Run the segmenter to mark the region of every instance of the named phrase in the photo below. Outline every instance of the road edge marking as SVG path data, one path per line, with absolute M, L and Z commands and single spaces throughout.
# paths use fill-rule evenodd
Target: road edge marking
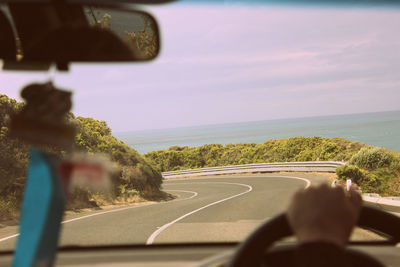
M 306 184 L 305 189 L 311 186 L 311 181 L 305 178 L 292 176 L 276 176 L 280 178 L 296 179 L 301 180 L 305 182 L 306 182 Z
M 253 188 L 249 185 L 236 183 L 222 182 L 216 182 L 215 183 L 216 184 L 234 184 L 248 187 L 250 189 L 249 190 L 233 196 L 214 202 L 185 214 L 182 216 L 166 224 L 165 224 L 159 228 L 154 232 L 151 235 L 146 241 L 146 245 L 151 245 L 159 234 L 166 229 L 177 222 L 197 212 L 209 207 L 220 203 L 234 198 L 245 194 L 251 192 Z M 311 185 L 311 181 L 305 178 L 298 177 L 292 176 L 275 176 L 275 178 L 295 179 L 304 181 L 306 184 L 305 189 L 309 187 Z M 174 179 L 175 181 L 178 180 L 184 180 L 205 179 L 203 178 L 190 178 L 188 179 Z M 215 182 L 213 182 L 204 182 L 206 184 Z
M 61 224 L 65 224 L 71 222 L 76 221 L 87 218 L 105 214 L 110 213 L 117 212 L 130 209 L 148 206 L 160 204 L 169 203 L 176 201 L 181 201 L 191 199 L 197 196 L 198 194 L 197 192 L 191 191 L 177 190 L 173 190 L 175 191 L 179 191 L 184 192 L 193 193 L 193 195 L 187 198 L 181 199 L 172 200 L 172 201 L 153 203 L 146 203 L 142 205 L 132 206 L 116 209 L 100 212 L 79 217 L 67 220 L 61 222 Z M 5 241 L 19 236 L 21 234 L 17 233 L 12 235 L 4 237 L 5 238 L 0 238 L 0 243 Z M 171 190 L 164 190 L 167 191 L 173 191 Z
M 311 182 L 309 179 L 300 177 L 290 176 L 285 175 L 263 176 L 255 176 L 255 175 L 251 177 L 252 176 L 229 176 L 223 177 L 225 176 L 218 177 L 214 177 L 212 174 L 211 176 L 213 177 L 208 177 L 207 179 L 207 176 L 191 178 L 179 178 L 167 180 L 164 181 L 168 182 L 179 181 L 183 181 L 188 180 L 186 181 L 195 180 L 214 179 L 232 179 L 230 178 L 239 179 L 243 179 L 248 177 L 253 178 L 261 178 L 259 179 L 266 178 L 285 178 L 303 180 L 306 184 L 305 189 L 311 186 Z
M 232 196 L 216 201 L 199 208 L 183 215 L 180 217 L 162 226 L 150 235 L 146 242 L 146 245 L 151 245 L 159 234 L 166 229 L 177 222 L 191 215 L 209 207 L 240 196 L 250 192 L 254 189 L 253 188 L 252 186 L 246 184 L 222 182 L 217 184 L 230 184 L 243 186 L 248 188 L 248 190 Z M 212 183 L 214 182 L 209 182 Z
M 2 242 L 15 237 L 19 236 L 19 233 L 6 237 L 0 239 L 0 242 Z
M 135 206 L 126 207 L 118 209 L 107 211 L 100 212 L 84 216 L 62 221 L 61 224 L 63 224 L 83 219 L 91 217 L 105 214 L 115 212 L 121 211 L 129 209 L 147 206 L 159 204 L 168 203 L 175 201 L 178 201 L 190 199 L 195 197 L 196 196 L 191 196 L 191 197 L 184 199 L 174 200 L 166 202 L 158 203 L 151 203 Z M 308 188 L 311 184 L 311 183 L 308 179 L 299 177 L 289 176 L 269 176 L 267 177 L 280 178 L 286 178 L 302 180 L 306 182 L 306 187 L 304 188 Z M 208 179 L 205 177 L 197 177 L 195 178 L 188 178 L 172 179 L 168 181 L 195 180 Z M 15 234 L 11 235 L 0 239 L 0 243 L 5 241 L 19 236 L 19 232 Z M 221 178 L 225 179 L 226 178 L 244 178 L 242 177 L 217 177 L 218 179 Z M 258 178 L 264 178 L 266 177 L 259 176 L 260 177 Z M 253 177 L 259 177 L 258 176 L 256 176 Z M 195 192 L 193 191 L 193 193 L 197 193 Z
M 197 196 L 198 196 L 198 192 L 193 191 L 181 190 L 163 189 L 163 191 L 178 192 L 192 193 L 193 195 L 187 198 L 179 199 L 170 201 L 172 202 L 176 202 L 180 201 L 187 200 L 191 199 Z

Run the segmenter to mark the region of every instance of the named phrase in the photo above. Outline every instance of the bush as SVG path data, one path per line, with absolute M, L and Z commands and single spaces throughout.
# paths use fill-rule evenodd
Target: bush
M 357 184 L 360 185 L 365 181 L 366 175 L 366 173 L 356 166 L 352 166 L 344 165 L 337 168 L 336 169 L 336 173 L 339 179 L 341 180 L 345 180 L 350 179 Z
M 364 186 L 366 190 L 365 192 L 378 193 L 384 196 L 392 196 L 396 194 L 391 189 L 394 183 L 394 177 L 393 172 L 388 169 L 381 168 L 373 171 L 369 171 L 367 177 L 367 179 Z
M 166 150 L 160 150 L 149 152 L 145 156 L 149 161 L 154 162 L 158 170 L 163 172 L 177 170 L 196 168 L 221 166 L 253 163 L 276 162 L 310 161 L 323 160 L 348 160 L 355 154 L 365 145 L 358 142 L 354 142 L 341 138 L 301 137 L 293 137 L 293 138 L 269 140 L 262 144 L 248 143 L 232 144 L 228 144 L 224 146 L 220 144 L 209 144 L 197 147 L 183 147 L 173 146 Z
M 350 163 L 364 169 L 370 170 L 374 170 L 380 168 L 388 167 L 394 162 L 395 158 L 394 153 L 384 148 L 374 147 L 364 147 L 356 154 L 351 158 Z
M 386 195 L 399 195 L 400 169 L 400 154 L 393 151 L 390 151 L 384 148 L 372 147 L 363 148 L 351 158 L 350 163 L 351 163 L 361 168 L 365 169 L 366 178 L 363 182 L 362 187 L 365 192 L 371 192 Z
M 126 184 L 121 184 L 123 185 L 119 185 L 118 190 L 119 188 L 119 197 L 123 199 L 125 201 L 131 198 L 139 195 L 139 192 L 137 190 L 133 189 L 129 189 L 128 185 Z
M 77 149 L 90 154 L 99 153 L 104 154 L 110 158 L 119 168 L 119 172 L 111 177 L 112 181 L 112 185 L 111 192 L 114 198 L 118 198 L 122 194 L 124 197 L 133 195 L 137 191 L 142 191 L 146 190 L 146 194 L 154 193 L 158 195 L 162 180 L 161 173 L 136 151 L 127 145 L 113 137 L 110 129 L 105 121 L 99 121 L 91 118 L 75 117 L 71 112 L 66 116 L 70 122 L 76 126 L 77 130 L 77 134 L 75 138 L 75 145 Z M 9 216 L 18 210 L 21 202 L 25 179 L 25 174 L 29 159 L 29 146 L 24 143 L 8 137 L 9 131 L 8 126 L 10 115 L 15 113 L 24 105 L 8 97 L 0 94 L 0 219 Z M 93 195 L 88 189 L 75 189 L 70 195 L 67 208 L 73 209 L 97 206 L 92 200 Z M 55 147 L 47 147 L 46 150 L 57 156 L 65 155 L 67 153 Z
M 392 162 L 389 167 L 390 170 L 400 173 L 400 156 L 398 153 L 394 158 Z
M 12 219 L 19 208 L 19 204 L 17 200 L 14 196 L 5 196 L 2 198 L 0 198 L 0 218 L 7 219 Z
M 387 169 L 379 169 L 372 171 L 363 170 L 356 166 L 343 165 L 336 169 L 336 174 L 340 180 L 344 180 L 351 179 L 355 183 L 360 186 L 364 193 L 376 193 L 386 195 L 396 194 L 391 188 L 393 187 L 394 179 L 393 172 Z

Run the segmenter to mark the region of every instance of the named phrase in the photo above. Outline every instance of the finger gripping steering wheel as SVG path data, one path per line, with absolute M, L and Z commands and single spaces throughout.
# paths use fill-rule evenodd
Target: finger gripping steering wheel
M 241 244 L 237 250 L 229 266 L 234 267 L 261 266 L 261 265 L 265 251 L 273 245 L 273 243 L 285 237 L 294 235 L 289 225 L 286 214 L 281 214 L 268 221 L 262 225 L 256 230 L 244 241 Z M 390 237 L 390 241 L 394 244 L 400 241 L 400 218 L 391 214 L 378 209 L 365 206 L 362 206 L 357 226 L 370 229 L 384 234 Z M 373 258 L 363 253 L 352 253 L 354 252 L 348 254 L 352 257 L 361 257 L 370 264 L 367 266 L 383 266 L 382 264 Z

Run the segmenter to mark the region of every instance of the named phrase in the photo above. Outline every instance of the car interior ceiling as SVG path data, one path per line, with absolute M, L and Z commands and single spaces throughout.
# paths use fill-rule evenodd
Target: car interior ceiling
M 9 60 L 15 60 L 16 56 L 16 46 L 15 39 L 12 27 L 8 19 L 4 13 L 4 12 L 0 10 L 0 57 Z

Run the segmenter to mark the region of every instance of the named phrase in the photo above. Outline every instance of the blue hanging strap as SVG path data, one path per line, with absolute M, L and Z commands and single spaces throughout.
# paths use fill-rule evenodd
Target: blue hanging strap
M 30 149 L 30 158 L 25 189 L 20 222 L 20 235 L 18 239 L 15 255 L 13 261 L 13 267 L 21 267 L 52 266 L 54 262 L 57 248 L 61 222 L 66 202 L 60 179 L 56 169 L 56 160 L 47 153 L 34 149 Z

